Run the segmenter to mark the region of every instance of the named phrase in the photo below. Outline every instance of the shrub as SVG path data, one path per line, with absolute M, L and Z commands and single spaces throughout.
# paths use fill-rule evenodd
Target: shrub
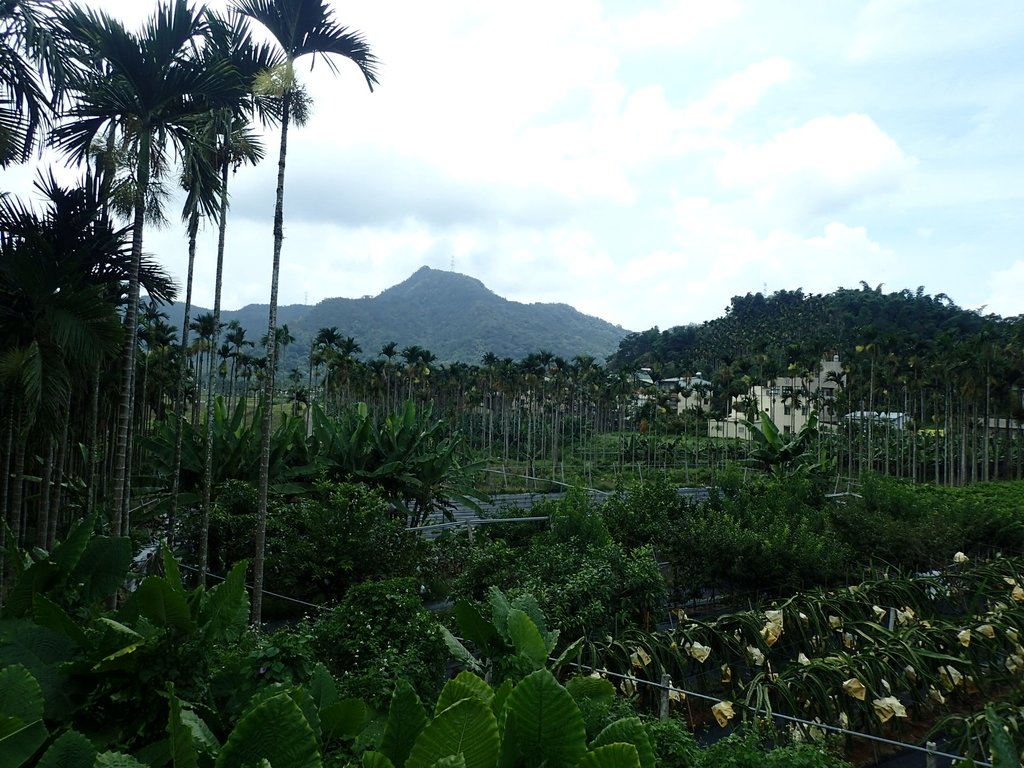
M 324 662 L 337 680 L 342 695 L 360 698 L 376 707 L 385 707 L 399 678 L 408 680 L 422 697 L 430 698 L 437 694 L 443 679 L 448 655 L 439 626 L 420 600 L 417 582 L 410 577 L 362 583 L 350 589 L 342 603 L 316 621 L 311 627 L 312 645 L 318 659 Z

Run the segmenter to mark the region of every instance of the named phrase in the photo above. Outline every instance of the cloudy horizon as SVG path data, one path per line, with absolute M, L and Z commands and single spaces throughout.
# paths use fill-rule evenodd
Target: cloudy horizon
M 425 266 L 468 274 L 510 301 L 561 302 L 630 330 L 698 323 L 721 315 L 733 295 L 801 288 L 810 294 L 867 284 L 947 294 L 962 307 L 1008 316 L 1024 314 L 1024 17 L 1017 0 L 843 0 L 812 2 L 562 0 L 493 7 L 464 0 L 396 8 L 368 0 L 332 3 L 339 21 L 363 33 L 382 63 L 379 86 L 371 94 L 355 67 L 342 61 L 336 78 L 323 66 L 299 69 L 315 103 L 310 123 L 289 133 L 280 304 L 315 303 L 326 298 L 375 295 Z M 228 310 L 269 299 L 277 136 L 267 135 L 265 162 L 233 176 L 223 303 Z M 186 261 L 184 229 L 176 224 L 147 232 L 145 248 L 183 282 Z M 206 230 L 199 245 L 194 302 L 211 307 L 216 233 Z M 106 10 L 133 28 L 156 7 L 150 0 L 92 0 L 85 5 Z M 27 194 L 34 168 L 5 170 L 5 188 Z

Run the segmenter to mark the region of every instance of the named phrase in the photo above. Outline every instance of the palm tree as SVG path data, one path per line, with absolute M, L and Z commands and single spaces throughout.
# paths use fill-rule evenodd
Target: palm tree
M 40 130 L 47 122 L 52 104 L 59 99 L 62 82 L 62 58 L 57 51 L 57 42 L 53 34 L 52 21 L 47 11 L 47 4 L 38 0 L 4 0 L 0 5 L 0 168 L 16 162 L 25 162 L 30 156 Z M 53 95 L 47 96 L 43 73 L 48 73 Z
M 324 0 L 235 0 L 234 9 L 266 27 L 284 54 L 285 61 L 265 82 L 281 96 L 281 133 L 274 222 L 273 259 L 267 335 L 272 337 L 277 326 L 277 301 L 281 250 L 283 242 L 283 204 L 288 132 L 292 103 L 296 90 L 294 62 L 303 56 L 322 57 L 333 71 L 337 69 L 331 55 L 347 58 L 358 66 L 371 90 L 377 82 L 377 63 L 362 35 L 337 24 Z M 268 374 L 265 382 L 263 417 L 261 436 L 261 462 L 258 496 L 258 520 L 254 563 L 252 615 L 254 625 L 261 622 L 263 569 L 264 559 L 274 384 L 274 344 L 267 344 Z
M 24 534 L 28 520 L 23 504 L 23 481 L 27 456 L 45 454 L 43 498 L 36 517 L 36 544 L 49 547 L 56 533 L 56 516 L 59 509 L 59 489 L 50 500 L 48 489 L 61 487 L 72 394 L 83 389 L 80 382 L 93 380 L 87 373 L 95 364 L 114 358 L 122 338 L 116 311 L 116 292 L 110 290 L 128 273 L 127 229 L 115 230 L 103 214 L 103 185 L 89 175 L 80 187 L 62 188 L 50 176 L 36 183 L 47 199 L 47 208 L 41 215 L 12 198 L 0 198 L 0 331 L 0 410 L 7 410 L 5 462 L 0 513 L 6 504 L 16 544 Z M 167 299 L 171 287 L 162 274 L 148 284 L 153 296 Z M 30 453 L 30 436 L 35 441 Z M 54 451 L 56 440 L 62 444 Z
M 125 334 L 114 455 L 114 500 L 112 512 L 112 533 L 121 535 L 129 460 L 127 448 L 133 401 L 133 378 L 139 297 L 139 275 L 143 247 L 146 195 L 153 164 L 162 165 L 168 142 L 180 151 L 194 142 L 193 120 L 229 95 L 238 81 L 228 64 L 209 65 L 192 55 L 195 40 L 206 31 L 206 22 L 189 8 L 186 0 L 173 0 L 161 5 L 139 33 L 130 32 L 107 14 L 69 5 L 57 11 L 62 30 L 74 48 L 73 70 L 68 75 L 68 87 L 77 99 L 54 134 L 55 144 L 76 160 L 85 159 L 96 138 L 103 132 L 117 128 L 134 143 L 137 160 L 132 236 L 132 264 L 128 279 L 128 300 L 124 318 Z

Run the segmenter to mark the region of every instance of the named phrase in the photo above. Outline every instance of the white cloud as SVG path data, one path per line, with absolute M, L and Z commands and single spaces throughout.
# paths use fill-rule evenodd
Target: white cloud
M 641 11 L 622 21 L 618 28 L 620 43 L 628 49 L 675 48 L 688 45 L 698 40 L 709 31 L 737 18 L 741 12 L 740 4 L 735 0 L 717 0 L 711 3 L 704 0 L 662 0 L 658 9 Z
M 793 79 L 797 74 L 797 68 L 792 62 L 779 56 L 757 62 L 713 85 L 706 96 L 685 110 L 685 120 L 690 126 L 721 130 L 731 127 L 736 118 L 756 106 L 770 89 Z
M 842 117 L 828 115 L 815 118 L 798 127 L 779 133 L 764 143 L 734 147 L 716 165 L 718 179 L 725 188 L 750 193 L 760 202 L 795 209 L 798 214 L 813 215 L 840 210 L 866 197 L 899 189 L 916 162 L 905 154 L 896 142 L 876 125 L 868 115 L 850 114 Z
M 1014 42 L 1024 31 L 1024 19 L 1019 0 L 987 0 L 982 6 L 955 0 L 869 0 L 858 16 L 848 54 L 855 61 L 876 59 L 891 60 L 904 60 L 908 57 L 936 55 L 965 51 L 976 51 Z
M 994 272 L 990 278 L 989 297 L 986 303 L 986 313 L 995 313 L 1005 317 L 1012 317 L 1024 315 L 1024 260 L 1017 260 L 1006 269 Z

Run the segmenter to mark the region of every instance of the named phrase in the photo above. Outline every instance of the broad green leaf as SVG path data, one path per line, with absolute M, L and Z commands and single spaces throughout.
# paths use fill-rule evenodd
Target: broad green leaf
M 537 668 L 541 668 L 546 665 L 547 657 L 547 646 L 534 620 L 525 612 L 517 608 L 513 608 L 508 611 L 507 622 L 507 630 L 510 638 L 517 652 L 526 658 Z
M 97 756 L 93 768 L 149 768 L 149 767 L 130 756 L 123 753 L 106 752 Z
M 615 698 L 615 686 L 607 680 L 600 677 L 576 676 L 571 678 L 566 682 L 565 687 L 576 701 L 587 699 L 600 703 L 609 703 Z
M 363 768 L 396 768 L 392 762 L 386 756 L 379 752 L 373 751 L 367 751 L 362 754 L 362 764 Z
M 39 749 L 47 739 L 48 733 L 41 719 L 21 726 L 0 738 L 0 766 L 7 768 L 18 768 L 26 763 Z
M 489 705 L 493 698 L 493 690 L 484 680 L 470 672 L 463 671 L 453 679 L 448 681 L 442 690 L 435 706 L 435 715 L 460 700 L 466 698 L 477 698 Z
M 26 666 L 19 664 L 0 669 L 0 714 L 20 719 L 24 724 L 39 720 L 43 717 L 44 707 L 43 693 L 38 682 Z
M 95 514 L 77 521 L 69 531 L 65 539 L 54 546 L 50 559 L 66 574 L 72 572 L 77 566 L 88 545 L 94 529 L 97 515 Z
M 95 749 L 91 742 L 81 734 L 73 730 L 69 730 L 60 736 L 47 750 L 39 762 L 37 768 L 92 768 L 95 762 L 97 754 Z
M 614 743 L 624 743 L 633 745 L 637 753 L 641 768 L 655 768 L 655 754 L 645 727 L 639 718 L 633 717 L 618 720 L 610 724 L 597 735 L 590 746 L 591 750 Z
M 403 768 L 419 734 L 428 722 L 427 714 L 415 691 L 407 681 L 399 679 L 390 706 L 380 751 L 389 758 L 396 768 Z
M 361 732 L 366 723 L 369 712 L 365 703 L 358 699 L 352 698 L 346 698 L 335 702 L 321 709 L 319 716 L 325 742 L 335 739 L 353 739 Z
M 75 582 L 82 585 L 81 598 L 87 602 L 97 602 L 106 598 L 115 593 L 123 584 L 132 561 L 132 547 L 130 539 L 126 538 L 93 537 L 72 575 Z
M 198 768 L 198 755 L 194 744 L 192 730 L 183 723 L 181 716 L 182 711 L 181 702 L 174 693 L 173 684 L 168 684 L 169 711 L 167 728 L 172 762 L 172 768 Z
M 518 596 L 510 603 L 512 608 L 519 609 L 528 615 L 533 621 L 541 635 L 544 636 L 548 634 L 546 621 L 543 613 L 534 595 L 529 593 L 525 593 Z
M 485 620 L 474 605 L 465 600 L 458 600 L 455 606 L 455 615 L 459 631 L 462 636 L 477 646 L 486 655 L 493 654 L 493 644 L 499 639 L 493 624 Z
M 544 763 L 551 768 L 562 766 L 574 766 L 586 751 L 586 741 L 584 724 L 578 707 L 571 696 L 545 668 L 530 674 L 518 683 L 506 701 L 506 711 L 514 715 L 519 748 L 529 765 L 539 765 Z
M 226 579 L 211 590 L 200 615 L 200 620 L 209 638 L 214 641 L 229 641 L 237 638 L 246 629 L 249 612 L 249 598 L 245 583 L 247 561 L 240 561 L 231 570 Z
M 417 738 L 406 764 L 407 768 L 429 768 L 442 758 L 462 754 L 467 768 L 493 768 L 498 757 L 499 741 L 497 722 L 489 706 L 479 699 L 472 698 L 460 700 L 442 712 L 422 730 Z
M 474 671 L 482 671 L 483 667 L 477 658 L 445 627 L 440 627 L 444 641 L 453 657 Z
M 26 571 L 22 573 L 7 596 L 2 616 L 9 617 L 21 617 L 29 615 L 32 609 L 33 599 L 36 594 L 44 593 L 57 583 L 62 575 L 61 569 L 51 560 L 42 560 L 32 564 Z
M 165 542 L 161 542 L 161 554 L 165 577 L 168 582 L 175 590 L 184 594 L 184 589 L 179 565 L 172 552 Z
M 337 687 L 332 675 L 323 663 L 319 662 L 315 666 L 309 685 L 310 693 L 320 710 L 339 701 Z
M 506 679 L 495 689 L 491 703 L 491 707 L 499 723 L 499 732 L 502 728 L 503 718 L 503 712 L 509 695 L 514 688 L 514 684 L 511 679 Z
M 467 764 L 464 755 L 459 754 L 445 757 L 438 760 L 430 767 L 432 768 L 467 768 Z
M 220 743 L 208 726 L 197 713 L 190 709 L 183 709 L 180 713 L 181 723 L 190 730 L 193 743 L 199 753 L 207 755 L 216 755 L 220 748 Z
M 632 744 L 622 743 L 614 743 L 599 747 L 588 753 L 577 764 L 578 768 L 642 768 L 637 749 Z
M 195 624 L 192 619 L 188 604 L 184 595 L 173 588 L 165 579 L 158 577 L 146 577 L 138 587 L 136 594 L 140 614 L 159 626 L 173 629 L 182 634 L 191 634 L 195 629 Z
M 507 619 L 511 606 L 508 600 L 498 587 L 493 586 L 489 588 L 488 597 L 488 601 L 492 610 L 492 622 L 494 627 L 498 633 L 504 636 L 507 634 Z
M 574 657 L 578 656 L 581 648 L 583 647 L 585 638 L 581 637 L 564 649 L 563 651 L 554 662 L 550 664 L 550 668 L 557 674 L 563 667 L 571 663 Z M 549 653 L 553 649 L 549 641 L 548 646 Z
M 62 719 L 70 715 L 71 707 L 68 691 L 69 686 L 66 664 L 75 658 L 78 649 L 69 637 L 25 620 L 0 621 L 0 664 L 8 665 L 21 664 L 28 668 L 39 684 L 44 698 L 44 716 L 49 719 Z
M 32 612 L 34 621 L 37 625 L 45 627 L 66 636 L 75 642 L 81 649 L 90 649 L 92 645 L 85 633 L 76 622 L 74 622 L 60 606 L 40 594 L 36 594 L 33 598 L 33 605 Z
M 257 763 L 264 758 L 275 768 L 320 768 L 322 763 L 314 733 L 299 707 L 286 692 L 268 699 L 242 717 L 236 725 L 221 749 L 216 761 L 216 768 L 243 768 Z

